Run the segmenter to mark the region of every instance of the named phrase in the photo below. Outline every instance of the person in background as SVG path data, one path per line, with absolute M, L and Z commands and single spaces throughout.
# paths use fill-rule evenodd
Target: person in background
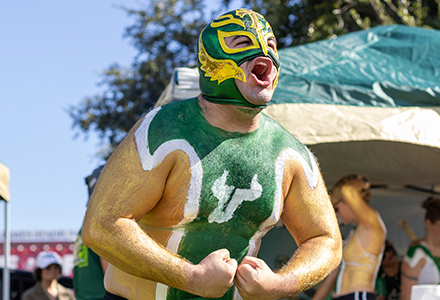
M 401 262 L 398 260 L 397 253 L 393 245 L 387 240 L 385 243 L 385 248 L 377 280 L 378 283 L 381 282 L 383 283 L 383 292 L 376 296 L 377 300 L 400 300 L 400 286 L 401 266 Z
M 61 258 L 56 252 L 50 251 L 42 251 L 37 255 L 36 262 L 37 267 L 34 272 L 34 276 L 37 281 L 36 284 L 22 294 L 22 300 L 75 300 L 75 298 L 72 291 L 58 283 L 61 276 Z
M 278 82 L 280 62 L 277 50 L 277 42 L 271 27 L 262 15 L 247 9 L 236 9 L 228 12 L 214 19 L 200 34 L 198 51 L 201 94 L 197 97 L 161 106 L 147 113 L 126 136 L 107 162 L 98 181 L 89 203 L 83 225 L 83 243 L 110 262 L 105 275 L 106 299 L 200 299 L 221 297 L 225 300 L 242 299 L 274 299 L 294 296 L 320 281 L 340 263 L 342 243 L 335 215 L 316 161 L 311 152 L 289 132 L 262 112 L 271 100 Z M 264 261 L 256 257 L 262 237 L 281 219 L 299 247 L 279 273 L 274 273 Z
M 343 255 L 340 267 L 329 275 L 319 287 L 312 299 L 319 300 L 325 299 L 332 292 L 333 299 L 344 300 L 375 300 L 375 285 L 377 274 L 382 258 L 385 243 L 386 233 L 386 228 L 378 212 L 368 205 L 371 197 L 370 192 L 370 183 L 365 176 L 356 174 L 350 174 L 339 179 L 331 191 L 331 200 L 337 216 L 342 219 L 344 225 L 353 224 L 355 227 L 344 241 Z
M 425 218 L 426 236 L 416 245 L 410 247 L 402 263 L 401 280 L 401 300 L 407 300 L 411 299 L 411 290 L 414 285 L 423 284 L 440 284 L 440 198 L 429 197 L 422 203 L 422 207 L 426 210 Z
M 107 261 L 97 255 L 94 251 L 87 247 L 82 242 L 82 227 L 78 233 L 77 239 L 75 243 L 74 254 L 74 267 L 73 284 L 75 295 L 77 300 L 101 300 L 104 296 L 105 292 L 104 283 L 104 276 L 108 263 Z M 100 174 L 104 166 L 104 164 L 94 170 L 91 175 L 85 178 L 86 185 L 88 186 L 88 196 L 90 197 Z M 86 205 L 88 205 L 88 200 Z

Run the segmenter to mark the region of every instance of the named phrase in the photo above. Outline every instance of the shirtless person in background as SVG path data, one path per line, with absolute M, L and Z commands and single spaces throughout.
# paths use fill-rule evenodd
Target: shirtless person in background
M 333 299 L 342 300 L 375 300 L 375 282 L 382 259 L 386 235 L 386 228 L 378 212 L 368 205 L 370 198 L 370 183 L 365 176 L 356 174 L 350 174 L 339 179 L 331 191 L 331 199 L 337 216 L 341 218 L 344 225 L 353 224 L 355 227 L 345 240 L 344 244 L 342 262 L 339 268 L 326 278 L 312 299 L 313 300 L 320 300 L 325 298 L 328 294 L 332 293 Z
M 315 159 L 308 149 L 277 123 L 261 112 L 271 99 L 278 81 L 280 63 L 278 56 L 276 40 L 269 24 L 260 14 L 246 9 L 238 9 L 218 17 L 205 28 L 199 39 L 199 65 L 201 94 L 197 98 L 171 103 L 150 112 L 134 126 L 106 164 L 89 203 L 83 227 L 83 242 L 110 263 L 105 276 L 106 299 L 180 299 L 184 298 L 259 299 L 277 299 L 295 295 L 320 281 L 339 264 L 341 256 L 341 239 L 335 215 Z M 285 267 L 275 274 L 263 260 L 256 258 L 262 237 L 281 219 L 297 243 L 298 249 Z

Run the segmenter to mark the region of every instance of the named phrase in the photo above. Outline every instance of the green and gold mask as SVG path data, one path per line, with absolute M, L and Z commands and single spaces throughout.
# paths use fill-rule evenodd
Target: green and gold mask
M 199 81 L 200 89 L 205 99 L 211 102 L 222 104 L 229 104 L 250 107 L 265 107 L 265 105 L 255 105 L 249 102 L 243 97 L 235 83 L 234 78 L 246 82 L 245 74 L 239 66 L 244 62 L 260 56 L 264 56 L 269 57 L 277 68 L 279 74 L 280 63 L 278 53 L 268 46 L 267 42 L 269 37 L 274 37 L 272 29 L 269 23 L 259 14 L 251 10 L 245 9 L 238 9 L 224 14 L 218 17 L 214 20 L 204 29 L 200 35 L 198 45 L 198 53 Z M 252 42 L 252 45 L 242 48 L 229 48 L 225 42 L 225 38 L 234 36 L 248 36 Z M 278 82 L 278 74 L 273 84 L 274 89 Z

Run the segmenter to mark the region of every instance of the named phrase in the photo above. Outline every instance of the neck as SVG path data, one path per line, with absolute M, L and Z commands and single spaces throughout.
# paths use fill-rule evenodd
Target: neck
M 394 276 L 398 274 L 399 268 L 399 262 L 396 260 L 395 262 L 389 265 L 385 266 L 382 265 L 382 270 L 384 271 L 387 276 Z
M 425 239 L 424 240 L 428 246 L 430 251 L 431 252 L 433 256 L 440 257 L 440 241 L 433 236 L 429 231 L 427 231 L 427 235 Z
M 262 108 L 253 108 L 230 105 L 218 104 L 212 103 L 205 100 L 202 95 L 198 95 L 199 103 L 203 111 L 204 116 L 209 123 L 213 126 L 229 132 L 249 133 L 258 129 Z
M 56 291 L 57 289 L 57 280 L 44 280 L 42 279 L 40 283 L 44 290 L 51 293 L 52 295 L 52 291 Z

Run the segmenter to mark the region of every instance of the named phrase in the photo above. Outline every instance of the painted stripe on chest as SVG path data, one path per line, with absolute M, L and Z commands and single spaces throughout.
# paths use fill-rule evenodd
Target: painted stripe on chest
M 190 162 L 191 170 L 191 180 L 184 211 L 184 217 L 179 224 L 179 225 L 187 223 L 195 219 L 199 209 L 199 201 L 201 192 L 203 173 L 201 162 L 193 147 L 185 140 L 181 139 L 168 141 L 160 145 L 153 155 L 150 154 L 148 140 L 148 132 L 151 122 L 162 107 L 158 107 L 147 114 L 147 115 L 138 129 L 135 134 L 136 144 L 142 166 L 145 171 L 149 171 L 162 162 L 163 159 L 169 154 L 175 151 L 180 150 L 187 154 Z
M 199 210 L 201 190 L 202 190 L 203 170 L 200 159 L 192 146 L 185 139 L 180 139 L 167 141 L 160 145 L 154 153 L 150 155 L 148 140 L 148 132 L 151 122 L 160 110 L 161 106 L 148 113 L 135 133 L 135 140 L 140 160 L 143 170 L 149 171 L 161 163 L 166 156 L 174 151 L 180 150 L 187 154 L 189 159 L 191 171 L 191 178 L 190 185 L 184 210 L 184 216 L 179 225 L 190 222 L 196 218 Z M 248 255 L 253 254 L 257 250 L 258 240 L 271 228 L 278 222 L 281 212 L 282 184 L 285 165 L 288 158 L 292 158 L 300 161 L 305 173 L 309 186 L 315 188 L 318 182 L 318 169 L 315 161 L 311 153 L 308 151 L 313 168 L 311 168 L 302 156 L 290 147 L 280 153 L 275 163 L 276 187 L 275 202 L 271 216 L 260 225 L 259 230 L 252 238 L 249 242 L 249 248 Z M 256 174 L 251 184 L 251 191 L 243 190 L 237 194 L 237 200 L 248 201 L 252 201 L 261 195 L 261 186 L 258 181 Z M 174 230 L 169 239 L 166 246 L 172 253 L 177 253 L 179 245 L 183 235 L 182 230 Z M 224 222 L 233 217 L 233 212 L 224 215 L 216 213 L 214 209 L 210 222 Z M 156 299 L 166 299 L 168 291 L 168 286 L 158 283 L 156 289 Z M 212 187 L 214 192 L 223 187 L 221 180 L 216 187 Z M 224 173 L 225 178 L 228 175 Z

